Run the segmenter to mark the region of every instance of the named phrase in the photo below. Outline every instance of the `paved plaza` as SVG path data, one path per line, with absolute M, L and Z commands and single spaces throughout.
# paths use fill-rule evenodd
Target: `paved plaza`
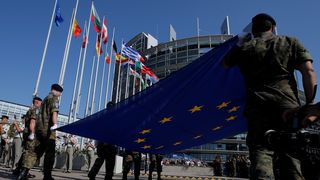
M 53 172 L 53 177 L 57 180 L 88 180 L 87 173 L 86 171 L 77 171 L 75 170 L 70 173 L 65 173 L 60 169 L 54 169 Z M 243 180 L 245 179 L 237 178 L 216 177 L 212 177 L 206 176 L 208 177 L 192 176 L 184 176 L 183 174 L 173 175 L 164 174 L 162 177 L 163 180 L 185 179 L 192 180 Z M 16 178 L 12 175 L 12 171 L 11 173 L 8 168 L 0 167 L 0 179 L 3 180 L 12 180 Z M 36 175 L 36 177 L 29 180 L 42 180 L 43 176 L 39 169 L 32 169 L 30 172 L 35 175 Z M 103 180 L 104 178 L 104 174 L 100 172 L 96 178 L 98 180 Z M 143 172 L 139 179 L 143 180 L 148 180 L 147 176 Z M 118 180 L 122 179 L 122 175 L 120 174 L 116 174 L 113 179 Z M 129 177 L 127 178 L 130 180 L 134 180 L 133 176 L 129 173 Z M 157 178 L 154 173 L 153 179 L 157 179 Z

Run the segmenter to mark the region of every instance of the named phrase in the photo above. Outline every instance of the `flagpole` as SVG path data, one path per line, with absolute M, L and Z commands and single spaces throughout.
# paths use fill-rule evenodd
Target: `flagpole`
M 91 22 L 91 16 L 93 4 L 93 2 L 92 0 L 91 6 L 89 18 L 88 22 L 88 26 L 86 32 L 87 33 L 85 45 L 83 58 L 81 74 L 80 75 L 80 83 L 78 89 L 77 98 L 79 98 L 81 93 L 82 81 L 84 70 L 85 63 L 86 59 L 87 46 L 89 41 L 90 28 Z M 87 111 L 88 99 L 87 102 L 85 103 L 87 103 L 85 111 L 85 116 L 87 116 Z M 77 100 L 77 104 L 76 107 L 80 107 L 78 105 L 79 102 Z M 75 121 L 75 118 L 74 119 Z
M 70 40 L 69 37 L 70 37 L 73 26 L 72 21 L 74 17 L 75 9 L 73 8 L 72 14 L 69 27 L 68 32 L 66 43 L 65 47 L 64 54 L 60 70 L 59 81 L 58 81 L 60 85 L 62 85 L 62 81 L 63 71 L 65 64 L 66 55 L 68 50 L 68 45 Z
M 100 38 L 98 52 L 98 58 L 96 66 L 96 70 L 94 82 L 94 86 L 93 91 L 91 105 L 91 110 L 90 114 L 93 114 L 94 112 L 95 106 L 94 108 L 95 103 L 95 99 L 96 89 L 97 82 L 99 70 L 100 54 L 101 48 L 102 36 L 102 32 L 100 32 Z M 97 41 L 99 37 L 99 34 L 97 34 Z M 103 20 L 103 22 L 105 18 L 104 16 Z
M 120 76 L 121 67 L 122 53 L 123 45 L 123 41 L 122 39 L 121 46 L 120 57 L 120 61 L 118 69 L 117 81 L 116 96 L 116 103 L 118 103 L 121 99 L 119 101 L 118 96 L 119 90 Z
M 95 55 L 93 58 L 91 73 L 90 78 L 89 87 L 88 91 L 86 104 L 85 115 L 84 115 L 85 117 L 89 115 L 88 113 L 88 109 L 89 105 L 91 91 L 92 81 L 94 68 L 95 62 Z
M 129 62 L 127 65 L 127 73 L 126 80 L 126 84 L 125 91 L 126 89 L 125 94 L 125 98 L 128 98 L 129 94 L 128 90 L 129 88 L 129 77 L 130 79 L 129 74 Z
M 101 110 L 102 96 L 103 89 L 104 83 L 104 79 L 106 66 L 107 62 L 105 62 L 103 66 L 103 69 L 101 81 L 100 85 L 101 83 L 100 90 L 99 101 L 98 108 L 99 112 Z M 107 54 L 108 44 L 107 42 L 105 51 Z
M 72 114 L 74 117 L 76 113 L 76 106 L 74 106 L 75 104 L 75 100 L 76 92 L 78 81 L 80 67 L 82 54 L 82 49 L 84 48 L 80 47 L 80 51 L 77 65 L 77 69 L 75 79 L 73 91 L 73 94 L 71 103 L 70 112 L 69 110 L 68 125 L 70 122 Z M 79 100 L 77 99 L 76 99 L 77 102 Z
M 48 45 L 48 44 L 50 37 L 52 26 L 53 21 L 55 16 L 56 7 L 57 3 L 57 0 L 55 0 L 54 8 L 53 11 L 49 27 L 46 40 L 44 49 L 41 62 L 39 70 L 38 76 L 35 87 L 34 91 L 33 96 L 37 96 L 38 94 L 38 92 L 39 84 L 42 72 L 44 61 L 45 61 L 46 53 Z
M 135 95 L 135 90 L 136 92 L 135 86 L 136 80 L 136 76 L 134 74 L 133 79 L 133 95 Z M 136 65 L 134 69 L 134 70 L 136 74 Z
M 106 90 L 105 99 L 104 108 L 106 108 L 108 101 L 109 103 L 108 96 L 109 88 L 110 74 L 112 62 L 113 48 L 114 39 L 115 31 L 115 26 L 113 29 L 112 41 L 110 50 L 110 63 L 108 67 L 107 83 Z M 113 82 L 113 80 L 111 83 L 112 86 Z M 116 63 L 117 62 L 115 62 L 114 67 Z M 113 88 L 113 86 L 110 87 Z M 111 91 L 112 92 L 112 88 Z M 112 97 L 112 93 L 111 94 Z M 111 99 L 112 101 L 112 98 Z
M 73 122 L 75 122 L 78 110 L 78 109 L 80 102 L 80 95 L 82 83 L 84 69 L 85 63 L 84 65 L 85 61 L 85 58 L 82 57 L 82 60 L 80 76 L 79 83 L 77 91 L 76 96 L 75 108 L 73 118 Z M 88 41 L 84 38 L 88 38 L 86 37 L 87 25 L 85 21 L 84 27 L 83 40 L 85 39 L 85 43 Z M 83 41 L 81 44 L 81 53 L 83 48 L 82 45 Z M 85 46 L 86 48 L 86 43 Z

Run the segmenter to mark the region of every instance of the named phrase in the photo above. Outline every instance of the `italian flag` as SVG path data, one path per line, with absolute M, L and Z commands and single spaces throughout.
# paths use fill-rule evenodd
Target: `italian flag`
M 98 33 L 102 32 L 101 31 L 101 26 L 100 19 L 98 15 L 94 6 L 93 4 L 92 7 L 91 18 L 90 16 L 92 23 L 93 21 L 95 31 Z

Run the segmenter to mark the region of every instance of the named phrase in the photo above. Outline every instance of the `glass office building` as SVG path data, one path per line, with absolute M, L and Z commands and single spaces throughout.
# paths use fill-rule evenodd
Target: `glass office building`
M 9 122 L 11 123 L 14 119 L 14 115 L 16 115 L 18 121 L 20 121 L 23 114 L 24 116 L 30 107 L 25 105 L 15 103 L 2 100 L 0 100 L 0 118 L 2 115 L 6 115 L 9 116 Z M 64 126 L 64 125 L 68 124 L 68 117 L 67 115 L 59 114 L 58 117 L 58 121 L 57 123 L 58 127 Z M 61 138 L 64 133 L 57 131 L 57 136 Z M 62 141 L 62 138 L 61 139 Z
M 141 32 L 128 42 L 127 45 L 132 47 L 138 51 L 145 59 L 145 65 L 152 69 L 155 74 L 161 79 L 167 76 L 192 62 L 204 54 L 234 36 L 231 35 L 210 35 L 180 39 L 158 44 L 158 42 L 149 34 Z M 248 154 L 247 148 L 245 141 L 246 134 L 241 134 L 230 138 L 183 150 L 178 153 L 184 153 L 190 155 L 194 158 L 211 163 L 212 161 L 218 153 L 225 159 L 230 154 Z M 121 76 L 122 78 L 121 89 L 121 100 L 129 96 L 133 95 L 133 83 L 129 83 L 129 87 L 127 96 L 125 95 L 126 79 L 126 72 L 124 69 Z M 133 82 L 132 77 L 128 82 Z M 117 92 L 115 88 L 113 92 Z

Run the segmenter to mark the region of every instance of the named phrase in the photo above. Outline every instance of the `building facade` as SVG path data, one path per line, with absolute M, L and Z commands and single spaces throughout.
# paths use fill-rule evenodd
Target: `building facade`
M 156 75 L 161 79 L 166 77 L 187 65 L 212 49 L 234 36 L 230 35 L 213 35 L 199 36 L 174 40 L 159 44 L 155 43 L 151 45 L 148 38 L 153 36 L 146 33 L 140 33 L 127 43 L 127 45 L 132 47 L 138 51 L 145 59 L 144 63 L 147 67 L 151 68 Z M 246 134 L 240 134 L 230 138 L 187 149 L 177 153 L 184 153 L 202 161 L 211 162 L 217 154 L 221 155 L 223 159 L 226 159 L 228 155 L 237 154 L 248 154 L 248 150 L 245 141 Z M 126 88 L 125 88 L 128 84 L 126 81 L 132 82 L 133 78 L 127 78 L 125 69 L 122 73 L 122 79 L 120 89 L 121 100 L 122 100 L 134 94 L 133 84 L 129 83 L 129 89 L 127 94 L 124 93 Z M 151 42 L 155 42 L 152 38 Z M 113 92 L 117 92 L 115 88 Z M 138 92 L 140 89 L 135 91 Z

